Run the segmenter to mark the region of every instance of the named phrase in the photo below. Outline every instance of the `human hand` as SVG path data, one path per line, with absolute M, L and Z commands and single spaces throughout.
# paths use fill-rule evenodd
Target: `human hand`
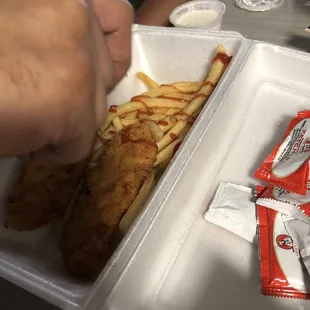
M 135 19 L 136 24 L 141 24 L 155 26 L 169 26 L 169 17 L 171 12 L 178 6 L 190 1 L 192 0 L 145 0 L 142 5 L 137 12 Z
M 113 65 L 113 74 L 109 77 L 113 76 L 110 87 L 114 87 L 117 82 L 125 75 L 129 67 L 131 59 L 131 27 L 133 22 L 134 14 L 132 7 L 127 0 L 91 0 L 94 12 L 99 22 L 100 27 L 99 32 L 100 36 L 103 32 L 105 36 L 105 42 L 112 59 Z M 106 49 L 98 47 L 98 52 L 100 56 L 100 62 L 103 72 L 105 72 L 106 62 L 107 57 L 102 51 Z M 100 43 L 100 38 L 96 41 Z
M 87 7 L 77 0 L 5 0 L 0 2 L 0 29 L 2 40 L 0 51 L 0 156 L 17 156 L 31 153 L 31 159 L 39 163 L 51 163 L 62 164 L 76 161 L 86 156 L 90 152 L 94 138 L 96 129 L 102 124 L 106 114 L 106 95 L 126 72 L 130 59 L 130 32 L 132 17 L 132 10 L 124 0 L 95 0 Z M 105 12 L 109 9 L 116 13 L 115 20 L 111 21 Z M 124 45 L 119 42 L 122 38 Z

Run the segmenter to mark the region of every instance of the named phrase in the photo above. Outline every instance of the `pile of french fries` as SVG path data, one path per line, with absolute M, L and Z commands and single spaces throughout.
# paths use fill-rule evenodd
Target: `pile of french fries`
M 155 166 L 164 163 L 168 163 L 173 156 L 177 148 L 184 139 L 204 105 L 226 69 L 227 65 L 219 59 L 212 63 L 205 82 L 179 82 L 161 85 L 154 81 L 144 73 L 140 72 L 136 74 L 137 78 L 141 80 L 149 90 L 138 96 L 133 97 L 130 102 L 117 106 L 112 106 L 109 111 L 106 121 L 100 129 L 98 133 L 102 141 L 111 139 L 118 132 L 127 126 L 139 122 L 143 122 L 149 126 L 158 147 L 158 154 Z M 222 45 L 217 46 L 216 53 L 226 54 L 226 51 Z
M 96 160 L 96 150 L 100 149 L 104 141 L 112 139 L 115 134 L 119 132 L 125 127 L 138 122 L 143 122 L 149 126 L 153 137 L 157 144 L 158 150 L 157 159 L 153 167 L 161 166 L 165 168 L 172 158 L 174 154 L 190 129 L 224 72 L 229 62 L 224 62 L 219 58 L 215 57 L 213 61 L 210 69 L 204 82 L 178 82 L 170 84 L 159 84 L 141 71 L 136 74 L 137 78 L 143 82 L 148 90 L 140 95 L 134 97 L 127 103 L 117 106 L 111 106 L 109 110 L 107 118 L 104 124 L 100 129 L 98 133 L 99 138 L 96 146 L 92 162 Z M 129 211 L 136 214 L 141 207 L 142 200 L 147 198 L 145 193 L 150 191 L 154 184 L 154 175 L 150 175 L 146 183 L 147 190 L 141 191 L 133 205 L 137 205 L 135 208 L 131 207 Z M 220 54 L 225 56 L 230 59 L 227 55 L 226 51 L 222 45 L 218 45 L 216 49 L 216 55 Z M 133 214 L 130 221 L 124 220 L 127 223 L 120 223 L 121 230 L 127 231 L 129 224 L 128 222 L 133 221 Z

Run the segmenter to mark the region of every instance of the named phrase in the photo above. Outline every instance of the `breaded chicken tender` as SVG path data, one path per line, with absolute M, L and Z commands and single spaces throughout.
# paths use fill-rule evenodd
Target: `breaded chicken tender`
M 150 172 L 156 160 L 157 148 L 148 126 L 138 123 L 124 129 L 103 147 L 103 154 L 99 157 L 97 166 L 91 169 L 82 193 L 67 214 L 60 243 L 60 247 L 64 257 L 67 268 L 72 275 L 91 280 L 97 277 L 115 249 L 119 222 L 136 197 L 145 179 Z
M 11 229 L 19 231 L 28 231 L 38 229 L 54 219 L 61 219 L 63 216 L 73 194 L 84 173 L 86 162 L 81 162 L 77 164 L 58 167 L 35 166 L 27 163 L 22 170 L 21 176 L 12 194 L 7 203 L 5 213 L 5 227 Z

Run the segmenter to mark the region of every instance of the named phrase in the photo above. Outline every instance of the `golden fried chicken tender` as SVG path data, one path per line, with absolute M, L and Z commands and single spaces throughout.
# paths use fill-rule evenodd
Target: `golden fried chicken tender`
M 54 220 L 62 218 L 73 194 L 75 189 L 83 176 L 86 162 L 81 162 L 77 164 L 58 167 L 35 166 L 27 163 L 23 168 L 20 179 L 17 183 L 13 193 L 8 200 L 5 212 L 5 227 L 11 229 L 19 231 L 28 231 L 37 229 Z
M 115 249 L 118 235 L 118 225 L 121 219 L 136 197 L 146 177 L 151 171 L 157 157 L 157 146 L 147 125 L 138 123 L 125 128 L 106 144 L 96 166 L 90 170 L 83 191 L 65 218 L 64 228 L 60 243 L 60 247 L 64 257 L 67 268 L 71 274 L 82 278 L 93 279 L 99 274 Z

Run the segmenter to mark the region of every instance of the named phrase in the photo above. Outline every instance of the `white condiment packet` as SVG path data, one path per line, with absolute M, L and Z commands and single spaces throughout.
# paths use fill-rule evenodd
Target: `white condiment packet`
M 224 228 L 241 237 L 251 242 L 255 242 L 256 232 L 256 221 L 255 200 L 252 189 L 244 186 L 224 182 L 220 182 L 218 188 L 211 204 L 204 216 L 206 220 Z

